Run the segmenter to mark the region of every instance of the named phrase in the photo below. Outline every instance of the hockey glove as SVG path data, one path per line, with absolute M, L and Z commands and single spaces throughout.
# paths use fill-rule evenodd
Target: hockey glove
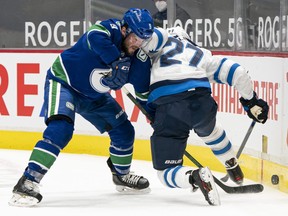
M 262 100 L 263 99 L 258 99 L 257 94 L 254 92 L 253 98 L 249 100 L 247 100 L 242 97 L 239 99 L 244 109 L 247 113 L 250 118 L 260 123 L 264 124 L 266 121 L 268 117 L 269 107 L 266 101 Z
M 128 79 L 129 72 L 130 66 L 130 58 L 128 57 L 112 62 L 111 67 L 112 71 L 107 75 L 103 78 L 103 83 L 107 86 L 114 90 L 117 90 L 127 83 Z

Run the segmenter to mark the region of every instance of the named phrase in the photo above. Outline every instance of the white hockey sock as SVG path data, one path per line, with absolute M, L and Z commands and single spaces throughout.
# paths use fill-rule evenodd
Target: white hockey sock
M 226 161 L 234 157 L 236 157 L 233 147 L 230 141 L 226 135 L 226 133 L 222 127 L 218 125 L 216 125 L 214 129 L 210 135 L 205 137 L 201 137 L 201 138 L 211 149 L 214 154 L 224 166 Z
M 173 188 L 191 188 L 191 184 L 189 182 L 190 172 L 187 171 L 191 171 L 191 168 L 186 167 L 182 166 L 177 166 L 175 167 L 169 168 L 162 171 L 157 171 L 158 178 L 159 178 L 162 184 L 168 187 Z

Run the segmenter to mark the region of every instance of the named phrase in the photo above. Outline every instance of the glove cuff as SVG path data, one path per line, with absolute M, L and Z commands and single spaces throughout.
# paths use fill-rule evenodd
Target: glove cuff
M 258 97 L 255 91 L 253 91 L 253 97 L 249 100 L 245 99 L 242 97 L 239 99 L 243 107 L 245 107 L 252 108 L 250 107 L 254 106 L 258 99 Z

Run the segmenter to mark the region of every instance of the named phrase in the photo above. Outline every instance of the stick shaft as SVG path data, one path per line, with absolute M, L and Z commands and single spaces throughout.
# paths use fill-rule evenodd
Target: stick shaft
M 251 123 L 249 128 L 248 131 L 247 131 L 245 136 L 240 146 L 236 155 L 237 159 L 239 158 L 247 142 L 250 135 L 251 134 L 256 123 L 257 122 L 253 120 L 252 123 Z
M 153 121 L 152 117 L 150 115 L 143 107 L 136 99 L 127 89 L 124 85 L 122 88 L 122 89 L 124 92 L 128 97 L 140 110 L 151 122 Z

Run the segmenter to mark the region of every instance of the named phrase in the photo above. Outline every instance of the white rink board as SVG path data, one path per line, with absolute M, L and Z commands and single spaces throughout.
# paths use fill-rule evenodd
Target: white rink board
M 58 53 L 0 53 L 0 81 L 1 85 L 0 90 L 0 130 L 27 131 L 33 131 L 37 132 L 42 131 L 45 127 L 43 120 L 40 114 L 43 98 L 43 90 L 45 77 L 47 69 L 51 66 Z M 248 70 L 252 79 L 257 85 L 257 90 L 259 90 L 259 97 L 269 101 L 270 109 L 269 119 L 265 125 L 257 124 L 252 133 L 245 148 L 246 153 L 252 154 L 253 156 L 260 157 L 262 148 L 262 135 L 268 136 L 268 155 L 270 160 L 284 165 L 288 165 L 288 149 L 286 141 L 288 122 L 287 112 L 288 108 L 288 81 L 287 72 L 288 60 L 284 58 L 274 57 L 227 56 L 242 65 Z M 236 147 L 240 145 L 252 120 L 243 114 L 237 114 L 219 111 L 218 116 L 218 121 L 225 129 L 232 142 Z M 139 139 L 149 139 L 152 132 L 152 128 L 141 113 L 138 118 L 134 117 L 131 119 L 136 131 L 136 137 Z M 96 135 L 101 135 L 88 122 L 84 121 L 81 117 L 77 116 L 75 128 L 75 133 L 79 134 Z M 124 108 L 130 117 L 135 107 L 125 94 L 120 92 L 116 93 L 112 91 L 111 93 L 114 97 L 119 96 L 123 99 Z M 204 145 L 193 133 L 189 140 L 190 144 Z M 223 95 L 222 99 L 226 104 L 220 106 L 225 106 L 229 103 Z M 129 85 L 126 86 L 133 94 L 133 88 Z M 27 112 L 25 107 L 30 107 Z M 32 93 L 26 92 L 30 89 Z M 32 69 L 28 68 L 32 65 Z

